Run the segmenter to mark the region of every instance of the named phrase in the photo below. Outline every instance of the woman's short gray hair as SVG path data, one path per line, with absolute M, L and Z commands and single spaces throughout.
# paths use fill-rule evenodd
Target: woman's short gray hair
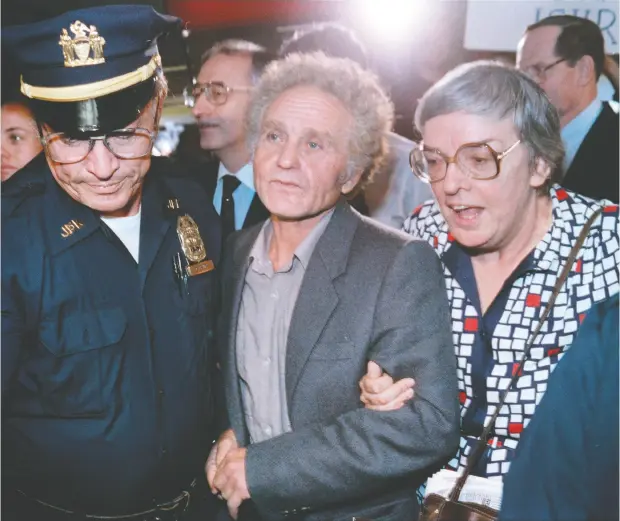
M 481 116 L 492 116 L 501 119 L 511 117 L 520 138 L 529 151 L 531 167 L 535 165 L 537 160 L 541 159 L 551 168 L 551 175 L 542 189 L 546 194 L 551 185 L 560 181 L 563 176 L 562 166 L 564 155 L 564 149 L 560 132 L 559 115 L 541 88 L 522 72 L 508 65 L 494 61 L 475 61 L 457 67 L 448 73 L 424 94 L 415 112 L 415 125 L 421 133 L 426 122 L 435 117 L 459 111 Z
M 364 171 L 359 186 L 362 186 L 382 163 L 387 150 L 385 136 L 391 129 L 393 118 L 393 105 L 380 85 L 375 75 L 348 59 L 328 57 L 321 52 L 296 54 L 289 54 L 286 58 L 271 63 L 266 69 L 260 81 L 254 90 L 246 118 L 247 138 L 250 150 L 254 151 L 258 141 L 264 116 L 267 109 L 284 91 L 300 86 L 312 86 L 337 98 L 351 115 L 353 123 L 349 146 L 349 176 L 360 169 Z

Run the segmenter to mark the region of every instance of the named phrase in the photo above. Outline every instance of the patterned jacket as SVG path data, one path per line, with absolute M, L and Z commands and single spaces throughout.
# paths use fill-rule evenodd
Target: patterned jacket
M 505 306 L 487 344 L 492 351 L 492 368 L 486 375 L 486 425 L 520 360 L 531 331 L 536 325 L 569 253 L 586 221 L 597 208 L 603 205 L 605 210 L 593 225 L 549 316 L 543 326 L 514 389 L 510 392 L 497 420 L 493 436 L 488 441 L 488 449 L 483 457 L 481 474 L 491 477 L 500 477 L 507 472 L 522 431 L 526 427 L 546 389 L 549 376 L 572 342 L 579 325 L 592 305 L 619 292 L 618 268 L 620 257 L 618 207 L 606 201 L 598 202 L 556 186 L 551 189 L 553 220 L 550 229 L 534 251 L 532 267 L 517 277 L 511 284 Z M 462 421 L 472 403 L 472 352 L 481 318 L 472 302 L 444 263 L 444 275 L 451 307 L 453 336 L 458 363 L 459 394 Z M 453 239 L 435 201 L 428 201 L 416 209 L 403 225 L 404 231 L 429 242 L 441 258 L 452 247 Z M 463 435 L 459 450 L 448 466 L 454 469 L 465 464 L 467 455 L 478 440 L 476 436 Z

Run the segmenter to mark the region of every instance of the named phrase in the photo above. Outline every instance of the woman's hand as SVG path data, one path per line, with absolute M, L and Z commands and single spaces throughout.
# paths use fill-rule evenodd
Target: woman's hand
M 367 367 L 367 372 L 362 378 L 359 383 L 361 391 L 360 399 L 364 403 L 366 408 L 379 411 L 391 411 L 400 409 L 406 402 L 414 397 L 414 393 L 413 388 L 416 382 L 411 378 L 405 378 L 400 380 L 395 383 L 392 377 L 388 374 L 383 372 L 380 366 L 373 361 L 369 361 Z

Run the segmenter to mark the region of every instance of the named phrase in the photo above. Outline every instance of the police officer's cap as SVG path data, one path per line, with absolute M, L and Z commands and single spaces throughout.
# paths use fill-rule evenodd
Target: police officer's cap
M 110 5 L 71 11 L 50 19 L 30 24 L 4 28 L 2 36 L 3 43 L 18 63 L 21 74 L 21 91 L 29 98 L 54 102 L 75 102 L 107 96 L 149 79 L 161 65 L 156 43 L 159 36 L 181 26 L 178 18 L 157 13 L 150 5 Z

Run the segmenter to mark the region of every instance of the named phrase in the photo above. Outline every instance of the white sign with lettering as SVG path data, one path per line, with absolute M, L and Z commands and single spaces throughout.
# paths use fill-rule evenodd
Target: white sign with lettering
M 607 54 L 618 53 L 619 27 L 619 5 L 617 0 L 607 1 L 541 0 L 468 0 L 464 48 L 474 50 L 505 51 L 515 52 L 517 45 L 527 26 L 549 16 L 555 15 L 568 14 L 586 18 L 598 24 L 604 36 Z

